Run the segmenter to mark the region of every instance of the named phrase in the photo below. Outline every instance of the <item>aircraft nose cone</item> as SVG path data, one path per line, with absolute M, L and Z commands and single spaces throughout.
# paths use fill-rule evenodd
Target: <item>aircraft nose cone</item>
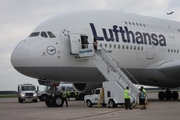
M 14 50 L 11 56 L 11 63 L 16 70 L 18 70 L 18 68 L 26 67 L 27 65 L 28 58 L 27 55 L 26 47 L 23 43 L 23 41 L 20 43 L 19 44 Z

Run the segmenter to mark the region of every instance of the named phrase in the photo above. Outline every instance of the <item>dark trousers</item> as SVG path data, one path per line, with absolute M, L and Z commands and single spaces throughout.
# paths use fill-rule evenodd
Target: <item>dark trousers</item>
M 97 46 L 94 45 L 94 49 L 97 50 Z
M 65 100 L 66 103 L 66 107 L 68 107 L 68 103 L 66 98 L 63 98 L 62 105 L 63 107 L 64 103 Z
M 127 108 L 131 109 L 130 100 L 131 99 L 125 99 L 125 109 L 129 109 Z

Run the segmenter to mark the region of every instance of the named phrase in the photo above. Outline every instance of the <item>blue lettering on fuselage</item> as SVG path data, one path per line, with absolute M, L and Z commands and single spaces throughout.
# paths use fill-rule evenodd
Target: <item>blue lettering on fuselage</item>
M 106 40 L 108 42 L 112 41 L 113 42 L 119 42 L 120 40 L 119 36 L 121 36 L 121 38 L 122 42 L 127 43 L 128 43 L 145 44 L 157 46 L 159 45 L 162 46 L 166 46 L 166 40 L 164 35 L 160 34 L 158 35 L 154 33 L 148 34 L 150 33 L 137 31 L 135 32 L 130 30 L 129 31 L 127 26 L 122 27 L 122 26 L 113 25 L 111 29 L 102 28 L 102 32 L 104 36 L 102 37 L 103 36 L 98 36 L 96 30 L 96 29 L 93 23 L 90 23 L 90 25 L 94 38 L 95 38 L 99 41 L 103 41 Z M 109 38 L 108 36 L 109 34 Z

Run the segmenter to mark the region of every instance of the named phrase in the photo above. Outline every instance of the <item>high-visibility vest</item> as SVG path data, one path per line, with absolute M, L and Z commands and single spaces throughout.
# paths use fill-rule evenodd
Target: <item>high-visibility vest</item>
M 124 90 L 124 97 L 125 99 L 129 99 L 130 98 L 129 94 L 129 90 L 125 89 L 127 90 Z
M 146 96 L 146 90 L 144 89 L 143 88 L 144 96 Z
M 67 97 L 66 91 L 63 91 L 62 93 L 62 97 L 65 98 Z
M 143 92 L 146 93 L 146 91 L 147 90 L 143 89 Z
M 68 90 L 67 95 L 70 96 L 70 91 L 69 92 Z

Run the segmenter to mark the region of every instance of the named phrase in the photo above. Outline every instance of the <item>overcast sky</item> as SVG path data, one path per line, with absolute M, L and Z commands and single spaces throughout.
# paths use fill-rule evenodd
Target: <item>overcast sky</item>
M 17 90 L 17 85 L 24 83 L 32 83 L 38 85 L 37 79 L 30 78 L 20 74 L 12 66 L 10 60 L 11 54 L 16 45 L 23 39 L 29 36 L 30 34 L 35 28 L 38 25 L 43 21 L 57 14 L 71 11 L 95 9 L 112 10 L 131 13 L 134 13 L 142 15 L 155 17 L 173 20 L 180 21 L 180 0 L 123 0 L 0 0 L 0 90 Z M 174 10 L 174 13 L 170 15 L 165 14 Z M 42 85 L 39 89 L 43 89 Z

